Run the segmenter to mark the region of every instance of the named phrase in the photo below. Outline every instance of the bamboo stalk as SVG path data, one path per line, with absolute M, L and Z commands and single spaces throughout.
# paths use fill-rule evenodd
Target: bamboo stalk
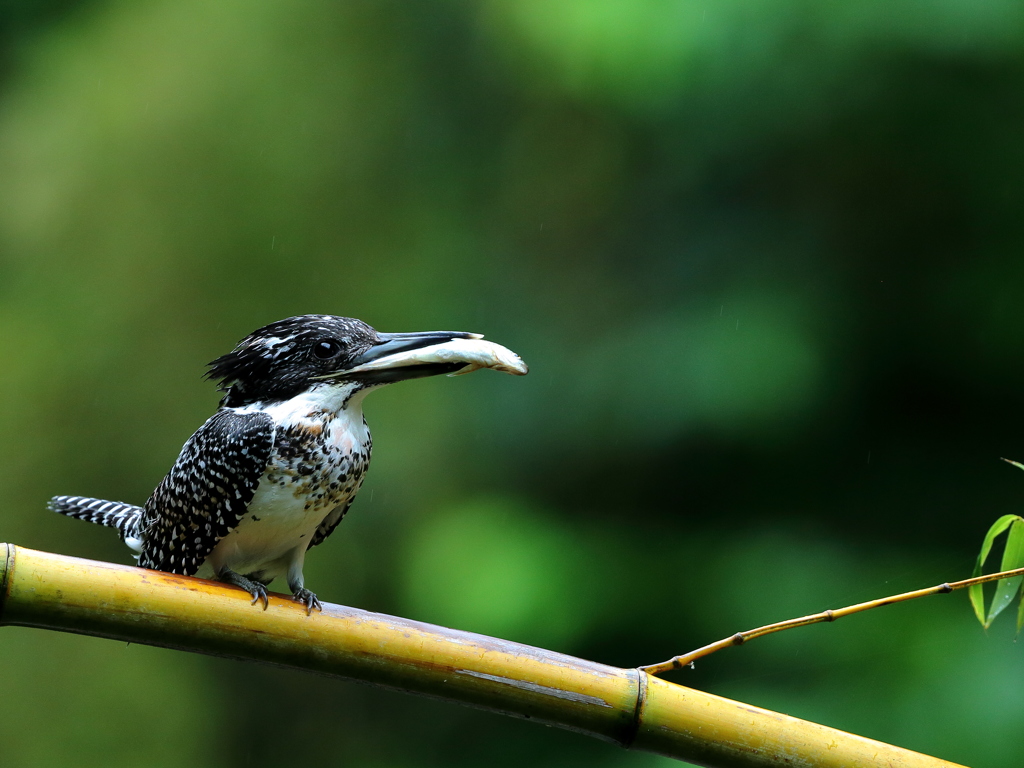
M 1024 567 L 975 577 L 955 582 L 947 583 L 877 599 L 837 609 L 831 609 L 818 613 L 774 623 L 735 634 L 684 654 L 678 655 L 664 662 L 638 667 L 649 675 L 655 675 L 692 665 L 694 661 L 726 648 L 741 645 L 750 640 L 781 631 L 818 623 L 831 622 L 849 615 L 888 605 L 937 594 L 946 594 L 960 589 L 1016 576 L 1024 575 Z
M 819 725 L 668 683 L 636 669 L 620 669 L 498 639 L 326 603 L 323 611 L 307 616 L 304 608 L 286 597 L 271 594 L 267 611 L 251 606 L 248 594 L 224 584 L 125 566 L 89 561 L 0 544 L 0 624 L 38 627 L 292 667 L 444 699 L 573 730 L 628 747 L 653 752 L 715 768 L 820 767 L 958 768 L 955 764 Z

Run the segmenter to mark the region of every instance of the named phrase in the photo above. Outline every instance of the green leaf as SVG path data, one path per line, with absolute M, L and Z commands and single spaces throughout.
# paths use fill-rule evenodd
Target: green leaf
M 1019 634 L 1024 626 L 1024 596 L 1019 605 L 1017 619 L 1017 633 Z
M 1024 567 L 1024 520 L 1017 518 L 1010 525 L 1000 567 L 1001 572 Z M 1017 576 L 998 581 L 995 593 L 989 608 L 986 625 L 990 625 L 997 615 L 1010 605 L 1016 595 L 1024 577 Z
M 1024 470 L 1024 463 L 1022 463 L 1002 457 L 1003 462 L 1004 461 L 1020 469 Z
M 974 578 L 982 574 L 984 564 L 988 557 L 996 537 L 1002 533 L 1016 521 L 1024 521 L 1020 516 L 1009 514 L 1001 517 L 991 526 L 985 537 L 973 574 Z M 979 584 L 969 587 L 969 597 L 977 618 L 986 629 L 990 624 L 986 619 L 986 613 L 984 603 L 983 585 Z

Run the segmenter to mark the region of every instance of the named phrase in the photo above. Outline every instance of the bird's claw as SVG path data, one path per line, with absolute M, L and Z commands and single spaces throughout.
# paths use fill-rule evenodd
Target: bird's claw
M 322 612 L 323 608 L 322 604 L 314 593 L 309 590 L 304 588 L 300 588 L 293 593 L 293 599 L 297 602 L 306 606 L 307 611 L 307 615 L 311 615 L 312 611 L 315 609 Z
M 262 600 L 263 604 L 263 610 L 267 610 L 269 606 L 269 598 L 266 586 L 259 582 L 254 582 L 248 591 L 252 597 L 251 606 Z
M 252 598 L 251 606 L 262 600 L 263 604 L 263 609 L 267 610 L 269 606 L 269 600 L 266 585 L 256 579 L 243 576 L 228 569 L 223 569 L 217 574 L 216 578 L 221 581 L 239 588 L 249 593 Z

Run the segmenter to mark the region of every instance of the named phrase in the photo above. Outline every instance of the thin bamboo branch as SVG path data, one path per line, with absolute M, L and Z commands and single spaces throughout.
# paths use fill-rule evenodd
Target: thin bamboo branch
M 307 616 L 304 608 L 286 597 L 271 594 L 267 611 L 253 607 L 247 594 L 223 584 L 142 569 L 83 560 L 0 544 L 0 624 L 45 628 L 292 667 L 439 698 L 569 729 L 628 747 L 662 754 L 713 768 L 760 768 L 788 766 L 831 768 L 897 767 L 902 768 L 958 768 L 955 764 L 854 735 L 669 683 L 636 669 L 620 669 L 498 639 L 326 603 L 323 611 Z
M 741 645 L 753 639 L 786 630 L 818 623 L 831 622 L 849 615 L 880 607 L 936 594 L 945 594 L 968 587 L 1017 576 L 1024 575 L 1024 568 L 1020 568 L 971 578 L 881 598 L 837 609 L 828 610 L 818 613 L 779 622 L 741 632 L 663 662 L 638 668 L 651 676 L 693 665 L 694 661 L 726 648 Z

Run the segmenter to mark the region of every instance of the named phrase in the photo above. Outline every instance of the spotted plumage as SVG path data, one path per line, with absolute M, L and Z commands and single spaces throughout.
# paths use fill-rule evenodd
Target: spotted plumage
M 271 459 L 275 440 L 275 425 L 267 413 L 241 413 L 226 408 L 216 413 L 187 441 L 174 465 L 146 503 L 141 521 L 144 542 L 139 561 L 141 567 L 188 575 L 197 573 L 217 543 L 236 527 L 250 505 Z
M 54 496 L 49 506 L 61 514 L 116 528 L 125 542 L 139 554 L 139 566 L 170 572 L 217 579 L 243 588 L 267 606 L 266 586 L 283 575 L 296 599 L 310 612 L 321 604 L 304 585 L 302 569 L 306 551 L 324 541 L 340 523 L 358 491 L 370 462 L 372 442 L 362 411 L 362 400 L 370 390 L 395 381 L 493 366 L 480 358 L 495 354 L 483 344 L 502 350 L 503 371 L 512 353 L 488 342 L 470 341 L 453 351 L 452 340 L 476 340 L 478 335 L 458 332 L 382 334 L 357 319 L 309 314 L 273 323 L 247 336 L 231 352 L 210 363 L 209 377 L 220 381 L 223 397 L 218 411 L 185 443 L 179 457 L 143 507 L 76 496 Z

